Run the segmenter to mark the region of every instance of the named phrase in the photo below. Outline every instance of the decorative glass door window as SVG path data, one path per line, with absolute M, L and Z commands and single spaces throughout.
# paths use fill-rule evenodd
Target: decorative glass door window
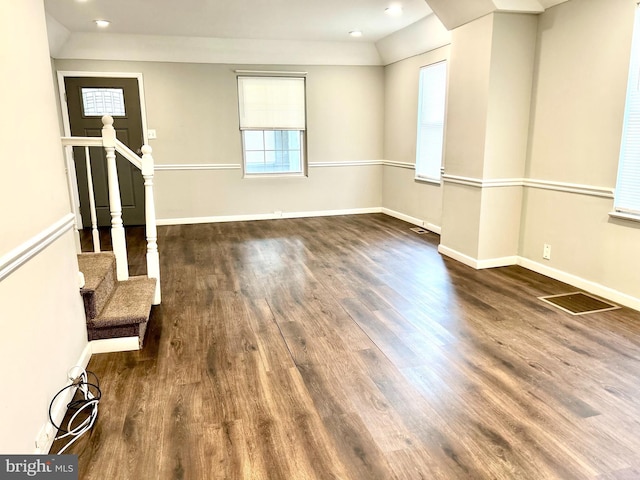
M 117 116 L 125 116 L 124 91 L 120 88 L 81 88 L 82 97 L 83 115 L 88 117 L 91 116 L 102 116 L 106 115 Z

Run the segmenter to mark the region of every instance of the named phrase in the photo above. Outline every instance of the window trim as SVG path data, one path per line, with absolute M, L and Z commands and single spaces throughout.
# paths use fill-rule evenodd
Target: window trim
M 625 97 L 624 114 L 621 132 L 621 137 L 613 204 L 612 211 L 608 213 L 610 217 L 631 221 L 640 222 L 640 196 L 632 194 L 640 189 L 640 161 L 637 157 L 640 151 L 637 145 L 640 140 L 640 134 L 636 133 L 639 125 L 640 105 L 640 6 L 637 6 L 635 12 L 629 68 Z M 623 198 L 632 200 L 624 203 Z M 623 194 L 622 185 L 626 187 Z
M 442 176 L 444 168 L 445 146 L 445 139 L 447 116 L 448 75 L 448 69 L 449 67 L 447 58 L 420 67 L 418 75 L 418 97 L 416 131 L 416 146 L 415 169 L 414 181 L 437 185 L 442 185 Z M 444 65 L 445 71 L 444 107 L 442 127 L 442 139 L 440 164 L 438 170 L 438 177 L 434 177 L 425 175 L 418 174 L 418 163 L 419 163 L 421 131 L 423 127 L 423 123 L 421 120 L 423 98 L 423 87 L 422 82 L 423 72 L 430 68 L 435 67 L 440 65 Z
M 308 177 L 309 164 L 307 150 L 307 87 L 306 76 L 307 72 L 302 72 L 246 70 L 235 70 L 236 76 L 237 99 L 240 137 L 240 145 L 242 153 L 242 179 L 259 178 L 303 178 Z M 304 99 L 303 97 L 304 119 L 304 128 L 300 130 L 293 128 L 255 127 L 241 127 L 241 120 L 240 78 L 278 78 L 302 80 Z M 263 131 L 274 130 L 272 131 L 288 130 L 300 132 L 300 143 L 301 171 L 289 172 L 269 172 L 251 173 L 247 172 L 245 141 L 243 130 Z

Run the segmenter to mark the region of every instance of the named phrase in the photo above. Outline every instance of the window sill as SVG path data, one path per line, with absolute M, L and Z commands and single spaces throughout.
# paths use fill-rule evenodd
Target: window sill
M 243 177 L 245 179 L 265 179 L 272 178 L 270 179 L 277 178 L 309 178 L 305 173 L 267 173 L 259 174 L 244 174 Z
M 615 218 L 632 221 L 636 222 L 640 222 L 640 215 L 636 215 L 627 213 L 612 211 L 613 212 L 609 212 L 609 216 Z
M 414 179 L 415 181 L 440 186 L 441 184 L 441 180 L 439 179 L 430 178 L 422 177 L 415 176 Z

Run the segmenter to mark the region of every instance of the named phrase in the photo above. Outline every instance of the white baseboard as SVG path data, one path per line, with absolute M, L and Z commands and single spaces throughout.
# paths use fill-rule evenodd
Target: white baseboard
M 54 442 L 57 430 L 48 420 L 41 428 L 37 436 L 36 446 L 33 454 L 48 454 Z M 75 388 L 70 388 L 60 396 L 52 408 L 51 415 L 56 424 L 60 425 L 63 421 L 67 411 L 67 405 L 72 399 L 75 392 Z M 74 366 L 76 366 L 86 370 L 91 357 L 92 351 L 89 342 L 84 348 L 78 360 Z M 70 382 L 64 386 L 70 385 Z
M 512 256 L 500 257 L 489 259 L 479 260 L 462 253 L 453 249 L 440 244 L 438 247 L 438 252 L 442 254 L 458 261 L 475 269 L 480 269 L 493 268 L 514 265 L 518 264 L 519 256 Z
M 635 310 L 640 311 L 640 299 L 618 291 L 609 287 L 548 266 L 523 257 L 518 257 L 518 265 L 554 279 L 571 285 L 603 298 Z
M 91 341 L 90 344 L 92 354 L 120 352 L 140 350 L 139 338 L 135 336 L 133 337 L 126 337 L 95 340 Z
M 478 269 L 478 260 L 474 258 L 450 248 L 440 244 L 438 247 L 438 252 L 441 254 L 451 258 L 473 268 Z
M 189 217 L 158 219 L 156 224 L 160 226 L 210 223 L 236 222 L 243 221 L 272 220 L 286 218 L 302 218 L 324 216 L 334 216 L 359 214 L 382 213 L 382 208 L 378 207 L 368 207 L 366 208 L 332 210 L 297 212 L 278 212 L 263 214 L 231 215 L 227 216 Z
M 443 254 L 475 269 L 479 269 L 492 268 L 513 265 L 518 265 L 535 272 L 565 283 L 626 307 L 640 311 L 640 298 L 634 297 L 598 283 L 580 277 L 548 266 L 520 256 L 512 256 L 483 260 L 478 260 L 441 244 L 438 248 L 439 253 Z
M 477 260 L 477 269 L 481 269 L 501 267 L 506 266 L 517 265 L 519 257 L 517 256 L 508 256 L 502 257 L 482 260 Z
M 442 229 L 438 226 L 420 219 L 405 214 L 397 211 L 386 208 L 382 208 L 381 212 L 385 214 L 404 221 L 418 226 L 423 227 L 432 232 L 440 235 Z

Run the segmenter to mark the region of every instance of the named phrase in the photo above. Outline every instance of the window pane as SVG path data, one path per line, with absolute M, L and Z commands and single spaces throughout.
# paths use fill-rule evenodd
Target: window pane
M 262 151 L 247 151 L 245 155 L 245 157 L 247 165 L 257 165 L 255 164 L 263 165 L 265 161 L 264 156 L 264 152 Z
M 419 87 L 418 124 L 417 135 L 416 158 L 416 177 L 440 180 L 443 150 L 446 93 L 446 62 L 440 62 L 420 69 Z
M 265 140 L 265 150 L 275 150 L 276 140 L 276 134 L 280 132 L 272 131 L 266 131 L 264 132 Z
M 246 150 L 264 150 L 264 140 L 262 131 L 243 131 L 244 139 L 244 145 Z
M 244 140 L 245 156 L 245 174 L 282 173 L 303 173 L 303 155 L 301 149 L 301 140 L 302 132 L 286 130 L 268 130 L 262 131 L 246 130 L 242 132 Z
M 265 151 L 265 163 L 271 167 L 272 168 L 276 163 L 276 156 L 275 151 L 271 150 L 272 151 Z
M 296 151 L 289 151 L 289 167 L 291 171 L 293 171 L 302 172 L 301 157 L 300 151 L 298 150 Z
M 105 115 L 118 116 L 125 116 L 125 111 L 124 96 L 123 89 L 119 88 L 81 88 L 83 107 L 84 116 L 101 116 Z
M 294 150 L 300 150 L 300 132 L 296 131 L 289 131 L 287 132 L 288 136 L 288 145 L 289 149 Z
M 638 88 L 640 81 L 640 7 L 636 10 L 627 92 L 622 137 L 614 202 L 615 211 L 633 215 L 640 216 L 640 92 Z

